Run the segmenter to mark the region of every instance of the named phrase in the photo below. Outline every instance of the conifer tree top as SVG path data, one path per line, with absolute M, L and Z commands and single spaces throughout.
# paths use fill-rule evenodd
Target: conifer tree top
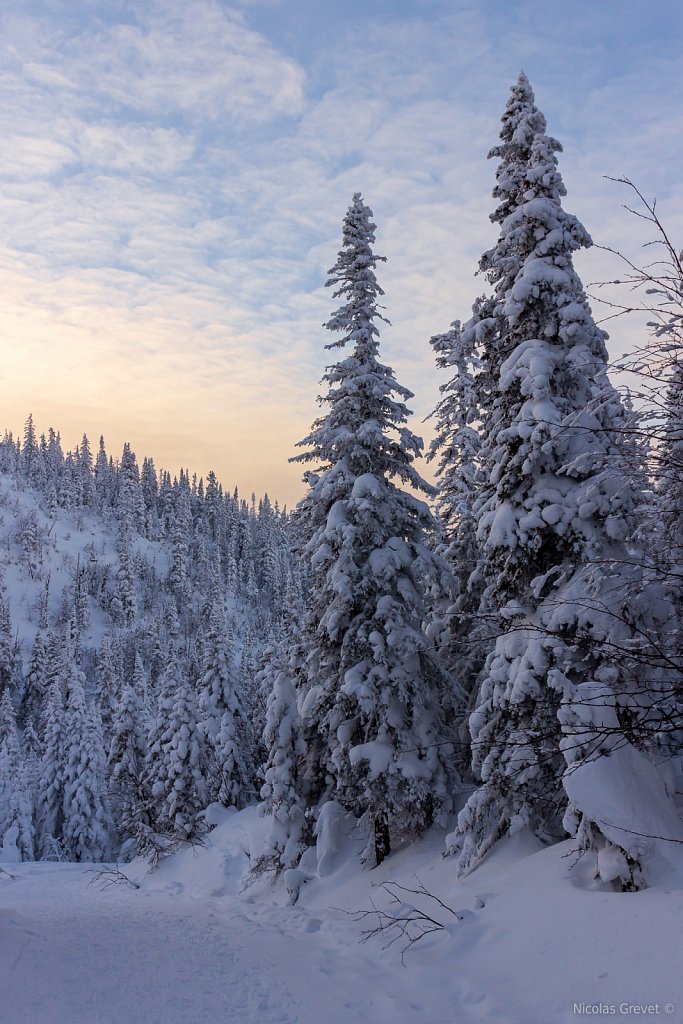
M 535 103 L 534 92 L 525 73 L 520 71 L 512 87 L 505 111 L 501 119 L 502 125 L 500 135 L 501 143 L 490 150 L 489 158 L 499 157 L 501 162 L 496 172 L 496 184 L 492 195 L 501 202 L 491 216 L 493 222 L 501 223 L 521 202 L 541 194 L 558 197 L 566 195 L 566 191 L 557 167 L 556 153 L 562 151 L 562 145 L 555 139 L 546 135 L 546 119 Z M 535 175 L 535 183 L 530 180 L 527 173 L 532 149 L 545 154 L 545 170 Z
M 372 221 L 372 210 L 364 203 L 361 193 L 356 192 L 343 222 L 342 235 L 342 246 L 335 264 L 328 272 L 329 276 L 325 287 L 335 287 L 334 298 L 345 297 L 347 301 L 324 326 L 331 331 L 343 333 L 343 337 L 328 344 L 325 348 L 342 347 L 349 341 L 362 346 L 370 346 L 374 355 L 377 350 L 376 336 L 379 332 L 371 321 L 378 319 L 388 322 L 379 312 L 377 298 L 384 294 L 376 279 L 374 271 L 377 263 L 386 261 L 386 257 L 375 254 L 372 249 L 375 239 L 375 225 Z
M 329 385 L 328 394 L 319 400 L 330 408 L 328 413 L 315 421 L 311 432 L 297 446 L 310 449 L 289 460 L 303 462 L 318 461 L 319 473 L 335 465 L 348 481 L 370 471 L 387 479 L 396 477 L 429 494 L 432 490 L 412 466 L 413 459 L 421 454 L 422 441 L 404 425 L 411 413 L 403 401 L 412 398 L 412 392 L 398 383 L 391 368 L 379 362 L 379 331 L 375 321 L 389 322 L 380 312 L 378 298 L 384 294 L 375 277 L 375 266 L 387 258 L 374 253 L 375 228 L 372 211 L 364 202 L 360 193 L 355 193 L 343 222 L 341 250 L 325 284 L 335 289 L 333 297 L 345 300 L 324 327 L 341 336 L 325 348 L 352 347 L 350 354 L 328 368 L 322 380 Z

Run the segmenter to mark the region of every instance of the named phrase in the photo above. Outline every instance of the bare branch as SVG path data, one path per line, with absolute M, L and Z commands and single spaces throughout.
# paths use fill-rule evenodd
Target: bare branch
M 413 888 L 404 886 L 393 880 L 377 883 L 374 887 L 384 893 L 390 899 L 387 909 L 378 906 L 374 899 L 370 898 L 371 910 L 346 911 L 358 922 L 376 921 L 362 930 L 360 942 L 364 943 L 372 939 L 379 938 L 385 941 L 382 949 L 387 949 L 397 943 L 401 943 L 401 960 L 404 966 L 406 952 L 426 936 L 435 932 L 447 930 L 445 923 L 436 916 L 436 911 L 430 913 L 424 908 L 405 901 L 404 896 L 416 896 L 434 903 L 442 910 L 457 920 L 463 920 L 463 914 L 454 910 L 427 889 L 416 875 L 417 887 Z
M 99 889 L 104 890 L 114 886 L 127 885 L 136 890 L 140 890 L 140 885 L 133 881 L 116 866 L 99 869 L 92 869 L 87 873 L 93 876 L 89 881 L 89 885 L 96 885 Z

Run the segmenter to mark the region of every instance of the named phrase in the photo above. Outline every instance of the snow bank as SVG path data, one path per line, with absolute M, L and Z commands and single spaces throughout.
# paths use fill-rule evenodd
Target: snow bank
M 679 844 L 683 845 L 683 823 L 671 801 L 662 776 L 656 767 L 640 752 L 630 745 L 625 744 L 612 750 L 608 756 L 601 756 L 576 764 L 565 773 L 564 787 L 571 803 L 591 820 L 597 823 L 607 839 L 623 848 L 634 859 L 642 858 L 645 853 L 655 851 L 667 861 L 678 856 Z M 617 877 L 613 872 L 615 864 L 609 860 L 609 855 L 601 851 L 599 869 L 601 877 L 607 881 Z M 652 858 L 646 860 L 648 866 L 652 866 Z

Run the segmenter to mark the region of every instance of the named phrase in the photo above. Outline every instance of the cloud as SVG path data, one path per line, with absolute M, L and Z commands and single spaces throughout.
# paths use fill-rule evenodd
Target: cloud
M 100 15 L 72 23 L 23 13 L 20 4 L 6 4 L 3 19 L 5 46 L 9 66 L 20 67 L 25 82 L 48 88 L 54 105 L 76 102 L 83 109 L 97 114 L 103 111 L 110 114 L 122 108 L 160 117 L 184 116 L 203 122 L 217 118 L 251 122 L 296 114 L 302 105 L 304 74 L 295 63 L 281 56 L 263 37 L 247 28 L 241 16 L 215 0 L 193 0 L 192 5 L 174 0 L 153 0 L 138 6 L 130 20 L 114 20 L 105 5 L 100 5 Z
M 0 79 L 7 101 L 0 113 L 5 144 L 0 159 L 0 285 L 7 314 L 3 321 L 8 424 L 22 423 L 29 408 L 77 422 L 79 408 L 92 434 L 103 428 L 117 446 L 125 439 L 172 467 L 183 462 L 203 472 L 211 465 L 242 489 L 265 488 L 289 500 L 300 491 L 299 470 L 285 461 L 315 415 L 319 379 L 328 360 L 324 323 L 334 304 L 323 283 L 340 243 L 341 220 L 354 191 L 361 190 L 376 213 L 378 251 L 390 258 L 379 272 L 392 325 L 382 333 L 383 357 L 416 394 L 413 405 L 420 419 L 434 406 L 441 377 L 433 368 L 428 338 L 464 317 L 486 282 L 474 276 L 479 256 L 496 238 L 488 217 L 495 166 L 484 157 L 495 140 L 509 84 L 524 63 L 552 131 L 566 144 L 560 163 L 569 189 L 567 207 L 580 215 L 597 240 L 631 246 L 636 229 L 618 207 L 623 198 L 601 175 L 625 172 L 655 187 L 680 234 L 681 92 L 675 52 L 662 37 L 650 44 L 581 0 L 561 33 L 552 11 L 535 0 L 518 5 L 415 2 L 327 5 L 304 2 L 164 2 L 110 6 L 98 1 L 68 9 L 57 3 L 7 0 L 0 16 L 3 42 Z M 577 260 L 585 281 L 608 276 L 605 256 L 596 249 Z M 614 327 L 615 347 L 624 346 L 640 328 Z M 605 59 L 611 37 L 621 49 L 616 65 Z
M 194 138 L 173 128 L 145 127 L 138 125 L 129 125 L 76 122 L 74 126 L 73 146 L 82 167 L 97 169 L 105 167 L 111 172 L 143 172 L 157 176 L 169 175 L 185 167 L 194 153 L 196 144 Z

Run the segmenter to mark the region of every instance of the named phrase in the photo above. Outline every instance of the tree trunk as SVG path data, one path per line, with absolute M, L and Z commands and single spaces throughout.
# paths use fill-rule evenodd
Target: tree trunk
M 376 865 L 379 866 L 390 853 L 390 836 L 388 823 L 384 814 L 378 814 L 374 820 L 375 854 Z

